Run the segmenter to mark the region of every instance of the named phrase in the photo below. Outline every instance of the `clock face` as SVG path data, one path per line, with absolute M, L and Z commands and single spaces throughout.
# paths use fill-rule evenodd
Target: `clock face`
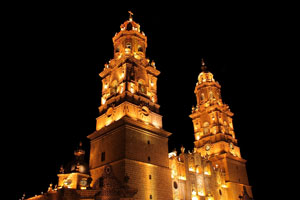
M 107 110 L 106 115 L 108 118 L 112 116 L 113 112 L 113 108 L 111 107 Z
M 105 169 L 106 174 L 110 174 L 111 172 L 111 167 L 110 166 L 106 166 Z
M 67 179 L 65 182 L 66 185 L 71 185 L 72 181 L 71 179 Z
M 80 185 L 84 187 L 85 186 L 87 185 L 87 180 L 85 179 L 83 179 L 80 181 Z
M 144 116 L 148 116 L 150 112 L 149 108 L 145 106 L 143 106 L 142 109 L 142 113 Z

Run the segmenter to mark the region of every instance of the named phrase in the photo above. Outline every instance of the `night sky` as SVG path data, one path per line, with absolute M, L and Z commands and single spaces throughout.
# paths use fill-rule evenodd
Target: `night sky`
M 95 130 L 101 95 L 101 79 L 98 74 L 103 70 L 104 64 L 113 58 L 112 36 L 120 30 L 119 26 L 128 18 L 128 9 L 134 13 L 133 20 L 140 24 L 148 39 L 147 58 L 155 61 L 157 68 L 161 73 L 158 78 L 158 102 L 161 106 L 160 112 L 163 117 L 163 128 L 173 134 L 169 139 L 169 150 L 178 149 L 184 144 L 187 150 L 192 150 L 194 138 L 192 121 L 189 117 L 192 106 L 196 104 L 194 90 L 198 75 L 201 71 L 201 58 L 204 58 L 209 71 L 213 72 L 215 80 L 221 84 L 223 102 L 229 105 L 234 114 L 233 123 L 243 159 L 248 160 L 247 165 L 249 181 L 253 187 L 254 197 L 259 200 L 264 194 L 264 186 L 269 177 L 265 172 L 269 161 L 264 157 L 272 152 L 271 148 L 262 149 L 266 142 L 267 135 L 271 134 L 267 129 L 266 118 L 269 114 L 268 96 L 274 92 L 267 83 L 266 73 L 271 65 L 265 53 L 274 43 L 267 37 L 274 22 L 271 17 L 264 15 L 265 9 L 257 5 L 231 5 L 208 6 L 196 4 L 163 6 L 159 5 L 131 6 L 114 6 L 79 4 L 72 3 L 68 5 L 51 4 L 47 5 L 27 5 L 25 10 L 21 4 L 15 7 L 7 18 L 11 19 L 7 51 L 12 53 L 8 67 L 12 76 L 7 83 L 11 99 L 7 107 L 10 111 L 8 116 L 10 129 L 7 140 L 14 145 L 9 148 L 9 161 L 12 171 L 15 190 L 14 198 L 19 200 L 24 192 L 27 197 L 46 191 L 50 183 L 57 184 L 57 174 L 61 165 L 66 164 L 74 158 L 73 152 L 81 140 L 88 159 L 89 149 L 89 140 L 85 137 Z

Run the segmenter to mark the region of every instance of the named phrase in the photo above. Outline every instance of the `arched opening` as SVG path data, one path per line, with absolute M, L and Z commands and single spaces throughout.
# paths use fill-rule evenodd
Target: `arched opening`
M 131 43 L 127 42 L 129 43 L 126 43 L 126 47 L 127 49 L 131 49 Z
M 146 92 L 145 81 L 142 79 L 141 78 L 138 82 L 138 88 L 140 93 L 146 94 Z
M 177 189 L 178 187 L 178 185 L 176 181 L 174 181 L 173 184 L 174 189 Z
M 229 133 L 229 127 L 227 122 L 225 120 L 224 122 L 223 125 L 224 123 L 225 133 Z
M 128 23 L 126 29 L 126 30 L 130 31 L 128 30 L 132 30 L 132 26 L 133 28 L 132 23 Z
M 203 125 L 203 131 L 204 135 L 205 135 L 209 134 L 210 130 L 209 132 L 209 122 L 204 122 Z
M 117 92 L 118 84 L 117 80 L 114 80 L 111 84 L 111 91 L 110 91 L 112 95 L 116 94 Z
M 214 99 L 213 92 L 211 91 L 210 90 L 209 95 L 210 100 Z
M 204 101 L 205 98 L 204 93 L 201 93 L 200 98 L 201 101 Z
M 138 48 L 138 52 L 143 52 L 143 49 L 140 45 Z

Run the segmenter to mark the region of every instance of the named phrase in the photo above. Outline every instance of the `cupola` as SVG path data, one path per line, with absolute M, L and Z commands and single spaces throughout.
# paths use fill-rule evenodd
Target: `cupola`
M 213 74 L 207 70 L 207 68 L 205 64 L 204 59 L 202 59 L 202 67 L 201 65 L 202 72 L 199 74 L 198 79 L 198 84 L 200 84 L 206 82 L 215 82 L 214 77 L 213 79 Z

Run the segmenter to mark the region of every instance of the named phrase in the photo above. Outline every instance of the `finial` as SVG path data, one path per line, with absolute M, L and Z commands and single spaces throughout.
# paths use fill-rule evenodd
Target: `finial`
M 80 141 L 79 146 L 79 148 L 78 149 L 74 151 L 74 155 L 77 156 L 85 155 L 85 152 L 82 148 L 82 144 L 83 146 L 82 141 Z
M 53 185 L 51 182 L 48 188 L 48 192 L 54 191 L 53 190 L 52 184 Z
M 130 11 L 128 11 L 129 15 L 129 21 L 132 21 L 132 17 L 133 13 Z
M 181 147 L 181 153 L 184 153 L 185 149 L 183 145 Z
M 62 174 L 64 174 L 64 170 L 63 165 L 61 165 L 59 173 L 60 172 Z
M 202 64 L 201 68 L 203 72 L 207 72 L 207 68 L 205 64 L 203 57 L 201 61 Z
M 152 67 L 156 68 L 154 60 L 152 60 L 151 65 Z

